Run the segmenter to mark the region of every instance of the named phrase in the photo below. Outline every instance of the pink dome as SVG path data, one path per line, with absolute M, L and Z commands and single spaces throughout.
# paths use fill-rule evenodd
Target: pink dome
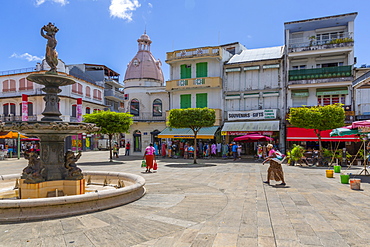
M 163 83 L 164 79 L 162 70 L 161 69 L 161 65 L 162 65 L 160 61 L 154 58 L 150 51 L 150 45 L 152 42 L 149 37 L 145 32 L 138 40 L 137 39 L 139 48 L 137 53 L 133 59 L 129 63 L 125 74 L 124 81 L 132 79 L 149 79 L 156 80 Z

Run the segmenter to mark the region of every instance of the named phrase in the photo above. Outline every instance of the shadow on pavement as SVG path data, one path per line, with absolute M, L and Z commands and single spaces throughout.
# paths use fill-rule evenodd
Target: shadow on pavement
M 107 161 L 105 162 L 79 162 L 78 161 L 77 166 L 96 166 L 113 165 L 120 165 L 126 163 L 122 161 L 117 161 L 113 160 L 112 162 Z
M 186 163 L 188 164 L 181 163 L 183 164 L 179 163 L 180 164 L 175 163 L 177 164 L 169 164 L 165 165 L 165 166 L 173 168 L 192 168 L 209 167 L 213 167 L 218 165 L 212 164 L 192 164 Z

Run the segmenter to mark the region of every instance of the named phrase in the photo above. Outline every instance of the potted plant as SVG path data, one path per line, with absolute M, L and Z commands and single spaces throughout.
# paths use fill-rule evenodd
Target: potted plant
M 310 40 L 309 46 L 312 46 L 315 40 L 316 40 L 316 36 L 312 35 L 314 36 L 310 36 L 308 39 Z
M 299 164 L 301 160 L 304 155 L 305 150 L 302 146 L 294 144 L 293 143 L 293 147 L 289 154 L 291 162 L 295 162 L 293 163 L 299 162 Z

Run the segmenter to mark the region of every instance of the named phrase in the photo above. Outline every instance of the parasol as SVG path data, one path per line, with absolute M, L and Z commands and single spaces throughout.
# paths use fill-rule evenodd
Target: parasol
M 359 134 L 358 130 L 356 129 L 352 129 L 348 128 L 352 126 L 350 126 L 348 127 L 343 127 L 334 129 L 330 132 L 330 136 L 344 136 L 348 135 Z
M 14 139 L 18 138 L 18 132 L 15 132 L 11 131 L 5 135 L 1 136 L 0 137 L 2 139 Z M 19 137 L 22 138 L 27 138 L 27 137 L 21 134 L 19 134 Z
M 234 141 L 253 142 L 262 141 L 273 141 L 273 138 L 256 133 L 249 133 L 249 134 L 242 136 L 234 138 Z
M 370 124 L 370 120 L 367 120 L 363 121 L 356 121 L 351 124 L 353 125 L 348 126 L 340 127 L 342 128 L 333 129 L 331 133 L 330 132 L 330 136 L 342 136 L 355 134 L 358 135 L 363 135 L 369 132 Z M 366 149 L 365 140 L 363 137 L 364 155 L 364 166 L 363 170 L 357 175 L 361 175 L 363 171 L 365 175 L 370 175 L 370 174 L 367 169 L 366 164 Z M 357 152 L 356 156 L 356 158 L 358 154 Z

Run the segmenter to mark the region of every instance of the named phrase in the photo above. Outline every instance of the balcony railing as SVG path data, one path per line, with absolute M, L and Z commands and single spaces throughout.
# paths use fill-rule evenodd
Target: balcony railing
M 32 72 L 36 71 L 35 67 L 30 67 L 28 68 L 16 69 L 14 70 L 0 71 L 0 76 L 7 75 L 16 74 L 23 73 Z
M 0 117 L 0 121 L 5 122 L 22 121 L 22 116 L 17 116 L 17 115 L 15 116 L 12 114 L 5 115 L 1 114 Z M 30 115 L 32 116 L 28 116 L 28 121 L 37 121 L 37 116 L 35 115 Z
M 107 97 L 112 97 L 116 98 L 120 100 L 124 100 L 124 94 L 120 92 L 118 92 L 112 89 L 104 89 L 104 96 Z
M 351 77 L 352 75 L 352 66 L 339 66 L 335 67 L 331 67 L 321 68 L 309 69 L 293 70 L 289 70 L 289 81 L 300 80 L 322 79 L 328 78 L 345 77 Z
M 293 38 L 289 39 L 289 49 L 300 48 L 311 47 L 315 47 L 313 48 L 318 49 L 333 48 L 329 46 L 331 45 L 348 46 L 353 46 L 353 33 L 349 32 L 343 32 L 331 38 L 319 40 L 306 38 Z M 320 48 L 320 46 L 327 46 L 329 47 L 324 47 Z
M 202 78 L 199 78 L 183 79 L 168 81 L 166 83 L 166 89 L 167 91 L 177 89 L 179 90 L 184 89 L 202 87 L 207 87 L 214 88 L 216 87 L 221 88 L 222 86 L 222 79 L 219 77 L 206 77 Z
M 165 113 L 162 113 L 162 116 L 153 116 L 153 112 L 140 112 L 139 116 L 134 116 L 133 119 L 135 121 L 164 121 L 166 120 L 166 116 Z
M 221 54 L 221 48 L 219 47 L 204 47 L 202 48 L 198 48 L 181 50 L 167 53 L 167 61 L 175 60 L 180 59 L 192 58 L 199 57 L 219 57 Z

